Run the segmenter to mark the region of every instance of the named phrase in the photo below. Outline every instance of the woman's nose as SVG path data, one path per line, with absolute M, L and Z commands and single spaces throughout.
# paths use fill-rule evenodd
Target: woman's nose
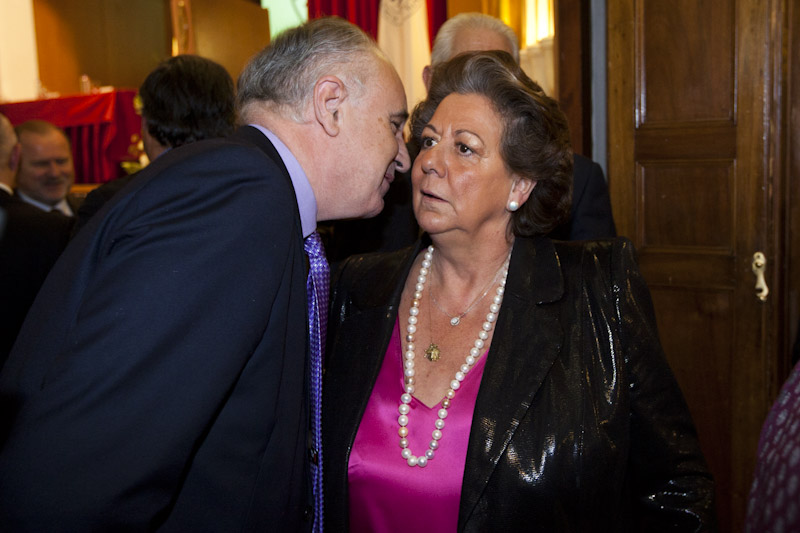
M 422 150 L 418 156 L 417 156 L 420 161 L 422 171 L 426 174 L 434 173 L 440 177 L 443 173 L 443 165 L 441 156 L 441 152 L 438 147 L 438 144 Z

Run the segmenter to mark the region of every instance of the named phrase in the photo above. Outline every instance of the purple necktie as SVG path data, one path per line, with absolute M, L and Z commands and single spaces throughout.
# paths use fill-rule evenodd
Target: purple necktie
M 309 331 L 311 362 L 311 376 L 310 380 L 312 431 L 313 446 L 311 467 L 314 505 L 314 532 L 323 532 L 323 496 L 322 492 L 323 470 L 323 460 L 321 436 L 322 365 L 326 336 L 330 272 L 319 233 L 315 231 L 304 240 L 304 248 L 308 256 L 310 267 L 306 285 L 309 319 Z

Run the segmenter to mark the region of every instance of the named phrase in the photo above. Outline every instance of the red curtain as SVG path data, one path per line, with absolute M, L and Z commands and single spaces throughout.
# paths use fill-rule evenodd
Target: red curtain
M 338 16 L 348 20 L 361 28 L 377 40 L 378 18 L 380 0 L 308 0 L 309 19 L 332 15 Z
M 430 46 L 432 49 L 435 36 L 441 26 L 447 19 L 447 0 L 427 0 L 428 14 L 428 22 Z
M 136 161 L 138 156 L 136 147 L 141 129 L 141 118 L 137 115 L 133 103 L 136 91 L 131 89 L 121 89 L 110 92 L 84 95 L 74 95 L 52 99 L 0 104 L 0 110 L 14 126 L 31 119 L 46 120 L 64 129 L 70 139 L 73 155 L 76 183 L 102 183 L 126 174 L 119 164 L 123 161 Z
M 330 15 L 335 15 L 346 19 L 358 26 L 377 40 L 378 17 L 380 4 L 380 0 L 308 0 L 309 19 Z M 447 17 L 447 0 L 427 0 L 429 35 L 431 46 L 436 33 Z

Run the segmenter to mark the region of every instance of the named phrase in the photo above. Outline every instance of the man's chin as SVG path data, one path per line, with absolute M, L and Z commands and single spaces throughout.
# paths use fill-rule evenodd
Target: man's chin
M 66 189 L 62 188 L 52 188 L 42 195 L 46 203 L 54 205 L 58 203 L 67 196 L 69 192 L 69 188 Z
M 384 202 L 382 197 L 379 202 L 379 205 L 371 210 L 368 211 L 363 214 L 359 218 L 367 219 L 372 218 L 378 215 L 382 212 L 384 207 Z

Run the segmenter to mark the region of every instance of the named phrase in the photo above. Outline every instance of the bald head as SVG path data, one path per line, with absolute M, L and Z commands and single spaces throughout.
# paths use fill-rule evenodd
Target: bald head
M 447 20 L 441 27 L 437 33 L 431 53 L 431 65 L 423 69 L 423 80 L 427 90 L 432 72 L 432 67 L 449 60 L 457 55 L 465 52 L 499 50 L 507 52 L 519 63 L 519 42 L 513 29 L 497 18 L 481 13 L 462 13 Z
M 8 118 L 0 113 L 0 182 L 13 189 L 19 158 L 19 143 L 14 129 Z

